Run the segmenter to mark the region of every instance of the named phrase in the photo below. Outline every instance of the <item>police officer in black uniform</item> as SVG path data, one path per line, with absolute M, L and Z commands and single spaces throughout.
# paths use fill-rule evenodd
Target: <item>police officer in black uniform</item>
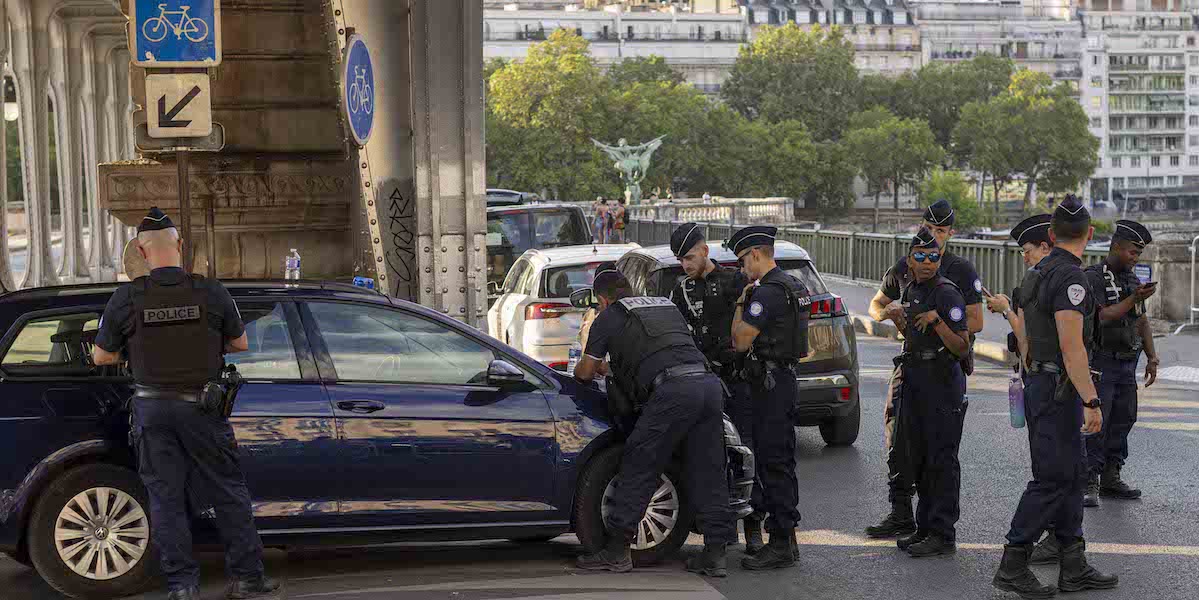
M 1023 262 L 1026 268 L 1033 268 L 1051 252 L 1053 243 L 1049 236 L 1050 214 L 1044 213 L 1028 217 L 1012 228 L 1010 234 L 1019 246 Z M 1002 293 L 986 297 L 987 306 L 993 313 L 1002 314 L 1012 328 L 1008 341 L 1009 351 L 1020 354 L 1026 340 L 1022 323 L 1019 321 L 1018 310 L 1019 287 L 1017 286 L 1010 297 Z
M 794 413 L 798 397 L 795 366 L 807 353 L 807 327 L 811 302 L 808 291 L 798 279 L 782 271 L 774 261 L 774 247 L 777 229 L 769 226 L 753 226 L 738 230 L 725 245 L 734 252 L 745 275 L 756 282 L 746 287 L 737 303 L 731 332 L 734 346 L 739 352 L 747 352 L 742 376 L 750 383 L 753 397 L 754 438 L 758 481 L 762 484 L 762 505 L 768 513 L 766 527 L 770 534 L 769 543 L 755 555 L 744 558 L 742 564 L 746 569 L 757 570 L 791 567 L 797 559 L 798 547 L 795 531 L 800 515 L 798 508 L 798 483 L 796 471 Z
M 1062 550 L 1058 586 L 1062 591 L 1114 588 L 1119 578 L 1103 574 L 1088 565 L 1085 553 L 1082 500 L 1087 471 L 1083 432 L 1094 434 L 1100 430 L 1102 417 L 1099 398 L 1090 373 L 1088 341 L 1095 331 L 1095 300 L 1082 269 L 1082 256 L 1093 233 L 1088 212 L 1075 196 L 1069 194 L 1053 213 L 1050 232 L 1055 245 L 1049 256 L 1028 272 L 1020 286 L 1020 315 L 1027 335 L 1028 353 L 1024 358 L 1028 374 L 1025 392 L 1025 413 L 1029 431 L 1033 480 L 1029 483 L 1012 520 L 1000 567 L 992 582 L 999 589 L 1015 592 L 1024 598 L 1049 598 L 1057 592 L 1053 585 L 1043 586 L 1027 566 L 1033 545 L 1052 522 Z
M 1159 361 L 1143 303 L 1156 292 L 1156 286 L 1153 282 L 1142 284 L 1132 271 L 1146 245 L 1152 242 L 1152 235 L 1142 224 L 1128 220 L 1118 220 L 1116 224 L 1108 256 L 1102 263 L 1087 268 L 1086 272 L 1099 306 L 1100 343 L 1093 360 L 1093 368 L 1102 374 L 1097 388 L 1102 403 L 1103 427 L 1099 434 L 1087 438 L 1087 451 L 1090 470 L 1084 506 L 1099 506 L 1099 496 L 1121 499 L 1138 499 L 1142 492 L 1122 481 L 1121 470 L 1128 456 L 1128 435 L 1137 417 L 1137 394 L 1136 371 L 1141 351 L 1145 352 L 1147 360 L 1145 376 L 1147 388 L 1155 382 Z
M 746 445 L 753 450 L 752 409 L 749 384 L 740 377 L 742 355 L 733 348 L 730 336 L 735 304 L 749 281 L 739 269 L 721 266 L 709 258 L 710 249 L 702 228 L 694 223 L 685 223 L 673 232 L 670 242 L 672 253 L 678 258 L 686 276 L 680 279 L 670 294 L 670 298 L 683 314 L 699 348 L 705 355 L 711 368 L 725 383 L 730 392 L 729 405 L 726 409 Z M 750 504 L 759 510 L 744 519 L 747 554 L 754 554 L 764 546 L 761 528 L 762 519 L 761 486 L 755 484 Z
M 192 540 L 185 498 L 187 484 L 201 487 L 214 503 L 216 522 L 225 545 L 228 572 L 235 578 L 226 591 L 227 598 L 252 598 L 272 593 L 279 585 L 264 575 L 262 545 L 253 521 L 249 493 L 238 460 L 234 431 L 223 416 L 205 413 L 199 401 L 202 388 L 219 377 L 225 353 L 246 351 L 248 344 L 240 314 L 227 290 L 218 282 L 185 272 L 181 267 L 182 241 L 169 217 L 155 206 L 138 226 L 139 251 L 152 269 L 151 273 L 119 288 L 110 300 L 101 318 L 94 356 L 96 365 L 118 364 L 126 351 L 135 382 L 131 422 L 139 472 L 149 495 L 153 539 L 169 589 L 168 600 L 198 600 L 199 567 L 192 555 Z
M 681 314 L 669 299 L 657 297 L 636 297 L 627 279 L 609 262 L 598 266 L 593 285 L 601 310 L 592 325 L 584 354 L 573 374 L 580 380 L 592 380 L 602 369 L 605 355 L 610 357 L 608 394 L 624 393 L 641 411 L 626 443 L 619 472 L 613 480 L 614 492 L 606 521 L 608 535 L 604 549 L 578 559 L 579 568 L 625 572 L 632 569 L 629 546 L 662 475 L 676 451 L 681 449 L 684 463 L 682 477 L 685 490 L 696 509 L 705 544 L 702 554 L 688 561 L 687 570 L 715 577 L 727 576 L 725 549 L 735 536 L 735 522 L 729 513 L 723 435 L 723 385 L 708 368 Z
M 912 477 L 918 483 L 919 499 L 916 515 L 917 532 L 897 542 L 899 548 L 913 557 L 925 557 L 953 553 L 956 549 L 956 523 L 959 517 L 960 471 L 958 456 L 963 424 L 962 413 L 965 409 L 964 380 L 960 360 L 970 349 L 964 300 L 956 285 L 938 273 L 938 265 L 942 258 L 938 242 L 929 230 L 922 228 L 912 240 L 907 259 L 911 281 L 900 294 L 906 322 L 904 352 L 895 361 L 902 370 L 900 393 L 902 411 L 898 416 L 899 439 L 905 444 Z
M 879 524 L 867 527 L 866 532 L 869 537 L 882 538 L 907 535 L 915 532 L 916 526 L 912 510 L 912 495 L 916 492 L 903 451 L 904 446 L 896 430 L 895 420 L 900 408 L 895 403 L 902 383 L 901 369 L 895 368 L 887 397 L 884 415 L 887 434 L 888 498 L 891 509 Z M 965 300 L 967 323 L 971 338 L 983 329 L 982 283 L 976 270 L 970 261 L 949 251 L 949 242 L 954 233 L 955 214 L 948 201 L 941 199 L 928 206 L 922 216 L 922 224 L 937 240 L 941 254 L 939 273 L 957 286 Z M 907 257 L 903 256 L 884 275 L 882 285 L 871 302 L 868 314 L 877 321 L 892 320 L 901 331 L 907 329 L 903 308 L 896 303 L 902 291 L 911 280 Z M 971 375 L 973 368 L 973 357 L 969 354 L 963 360 L 965 375 Z

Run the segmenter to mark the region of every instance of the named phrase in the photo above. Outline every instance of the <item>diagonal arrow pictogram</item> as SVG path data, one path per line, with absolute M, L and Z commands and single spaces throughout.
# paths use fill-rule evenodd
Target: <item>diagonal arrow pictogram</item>
M 158 117 L 159 127 L 164 128 L 184 128 L 191 124 L 192 120 L 173 120 L 191 101 L 201 93 L 200 86 L 194 86 L 169 112 L 166 109 L 166 99 L 165 95 L 158 98 Z

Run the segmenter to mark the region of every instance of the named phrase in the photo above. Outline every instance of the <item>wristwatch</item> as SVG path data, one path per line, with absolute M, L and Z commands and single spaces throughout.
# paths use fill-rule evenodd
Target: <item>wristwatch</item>
M 1082 404 L 1085 408 L 1092 409 L 1098 409 L 1101 405 L 1101 401 L 1097 396 L 1091 400 L 1082 402 Z
M 1006 319 L 1010 318 L 1012 311 L 1010 308 L 1003 310 L 1002 316 Z

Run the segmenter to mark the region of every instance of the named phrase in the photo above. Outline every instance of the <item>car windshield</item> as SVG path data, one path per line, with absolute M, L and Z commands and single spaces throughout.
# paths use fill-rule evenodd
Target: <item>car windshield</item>
M 812 295 L 824 294 L 829 291 L 809 260 L 779 260 L 778 264 L 784 271 L 800 280 Z M 662 275 L 659 279 L 659 289 L 657 293 L 664 296 L 668 295 L 672 288 L 684 274 L 682 267 L 677 265 L 662 270 Z M 735 266 L 734 262 L 724 266 Z
M 568 298 L 574 291 L 592 286 L 595 271 L 601 263 L 597 262 L 583 265 L 547 269 L 544 276 L 544 283 L 542 291 L 542 298 Z

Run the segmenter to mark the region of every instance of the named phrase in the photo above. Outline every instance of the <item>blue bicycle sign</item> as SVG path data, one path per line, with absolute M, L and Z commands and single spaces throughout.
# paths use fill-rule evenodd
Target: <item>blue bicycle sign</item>
M 134 62 L 139 66 L 160 67 L 217 66 L 221 61 L 220 34 L 220 11 L 219 0 L 134 0 L 130 3 L 134 42 Z
M 360 35 L 354 34 L 347 43 L 343 60 L 342 83 L 344 112 L 350 131 L 358 145 L 365 145 L 370 136 L 373 127 L 375 100 L 375 85 L 373 65 L 368 47 Z

